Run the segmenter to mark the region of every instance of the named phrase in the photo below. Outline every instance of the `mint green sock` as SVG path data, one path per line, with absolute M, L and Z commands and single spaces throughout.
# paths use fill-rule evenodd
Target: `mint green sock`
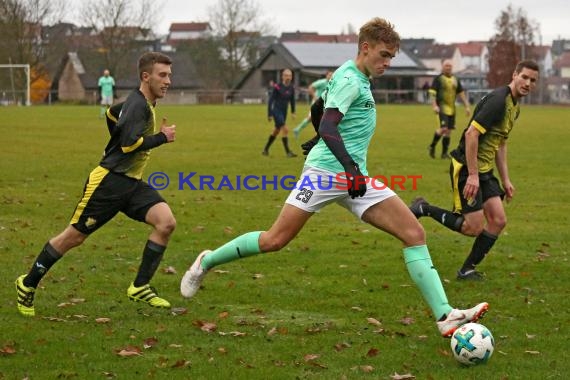
M 299 131 L 302 130 L 308 125 L 309 121 L 308 119 L 303 119 L 303 121 L 294 129 Z
M 223 245 L 204 257 L 201 263 L 202 268 L 208 270 L 218 265 L 233 261 L 238 259 L 248 257 L 260 253 L 259 242 L 261 231 L 256 231 L 244 234 Z
M 432 310 L 434 316 L 438 321 L 443 315 L 447 315 L 452 309 L 448 302 L 444 289 L 437 271 L 434 267 L 426 244 L 420 246 L 406 247 L 403 251 L 406 265 L 411 278 L 418 287 L 425 300 Z

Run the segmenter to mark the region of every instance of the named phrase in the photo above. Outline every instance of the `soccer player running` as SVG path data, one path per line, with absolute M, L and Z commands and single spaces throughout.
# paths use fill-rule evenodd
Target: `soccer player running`
M 59 234 L 47 242 L 32 265 L 27 275 L 20 276 L 16 280 L 18 311 L 25 316 L 35 316 L 34 295 L 40 281 L 55 263 L 69 250 L 82 244 L 86 238 L 113 218 L 120 211 L 135 220 L 146 223 L 153 227 L 143 251 L 142 258 L 136 277 L 127 290 L 127 297 L 134 301 L 142 301 L 154 307 L 169 308 L 171 303 L 157 295 L 156 291 L 149 284 L 160 263 L 170 237 L 175 228 L 176 222 L 171 210 L 163 198 L 152 188 L 141 180 L 144 168 L 147 164 L 151 149 L 175 141 L 175 125 L 167 126 L 165 119 L 160 126 L 155 123 L 155 108 L 157 100 L 164 97 L 171 83 L 171 60 L 168 56 L 154 52 L 149 52 L 142 55 L 138 62 L 140 87 L 129 95 L 118 113 L 118 105 L 110 108 L 107 113 L 109 130 L 111 136 L 99 165 L 90 174 L 85 185 L 82 198 L 77 205 L 69 225 Z
M 323 93 L 326 89 L 329 81 L 334 71 L 328 70 L 325 75 L 325 78 L 320 79 L 315 81 L 311 83 L 308 89 L 308 92 L 311 97 L 311 106 L 319 99 L 320 99 Z M 311 121 L 311 111 L 308 115 L 297 127 L 294 128 L 293 133 L 297 140 L 301 132 Z
M 442 63 L 442 73 L 435 77 L 429 90 L 429 93 L 432 97 L 432 107 L 438 118 L 439 126 L 434 134 L 432 142 L 429 147 L 429 154 L 431 158 L 435 158 L 435 148 L 440 139 L 442 139 L 442 150 L 441 159 L 449 159 L 448 150 L 450 143 L 450 138 L 451 132 L 455 127 L 455 121 L 456 109 L 455 104 L 456 96 L 459 95 L 465 107 L 466 115 L 469 116 L 470 112 L 470 106 L 460 81 L 452 72 L 453 67 L 451 60 L 444 60 Z
M 529 94 L 537 84 L 539 68 L 535 61 L 523 60 L 516 65 L 510 84 L 499 88 L 482 98 L 476 107 L 467 128 L 463 132 L 459 145 L 451 154 L 450 172 L 454 205 L 453 212 L 429 204 L 424 198 L 417 197 L 409 208 L 418 217 L 429 216 L 446 227 L 465 235 L 476 237 L 470 253 L 457 273 L 457 279 L 466 280 L 483 280 L 483 274 L 475 270 L 492 248 L 506 224 L 506 216 L 502 201 L 505 195 L 508 202 L 514 195 L 515 189 L 510 179 L 507 162 L 507 139 L 519 115 L 521 99 Z M 502 183 L 502 189 L 494 173 L 496 166 Z
M 98 80 L 98 86 L 101 103 L 100 119 L 104 117 L 107 109 L 112 106 L 113 102 L 114 95 L 115 83 L 114 78 L 110 74 L 109 70 L 105 69 L 102 76 Z
M 426 245 L 424 229 L 401 199 L 390 189 L 381 184 L 373 187 L 366 179 L 367 150 L 376 126 L 376 107 L 370 88 L 369 75 L 380 76 L 387 69 L 399 48 L 400 37 L 391 24 L 384 19 L 374 18 L 361 27 L 359 34 L 358 52 L 355 60 L 349 60 L 336 70 L 329 84 L 324 113 L 320 126 L 321 139 L 310 152 L 305 162 L 302 178 L 310 178 L 311 184 L 323 183 L 323 186 L 299 187 L 307 179 L 301 179 L 288 197 L 277 219 L 268 231 L 249 232 L 212 251 L 207 250 L 200 253 L 182 279 L 180 288 L 183 297 L 191 297 L 195 295 L 208 271 L 221 264 L 265 252 L 279 251 L 295 237 L 314 213 L 334 202 L 344 207 L 362 220 L 400 240 L 403 244 L 403 255 L 409 274 L 433 312 L 441 336 L 449 336 L 461 325 L 470 321 L 475 321 L 487 311 L 489 305 L 485 302 L 466 310 L 455 309 L 450 306 L 438 274 L 433 265 Z M 326 181 L 332 181 L 331 187 Z
M 291 107 L 291 113 L 294 118 L 295 114 L 295 91 L 292 82 L 292 71 L 288 69 L 283 69 L 281 76 L 281 82 L 274 85 L 268 103 L 268 121 L 274 121 L 274 129 L 270 135 L 262 153 L 265 157 L 269 155 L 269 149 L 280 132 L 282 135 L 282 141 L 287 157 L 296 157 L 297 155 L 290 150 L 288 142 L 288 129 L 286 123 L 287 114 L 289 103 Z

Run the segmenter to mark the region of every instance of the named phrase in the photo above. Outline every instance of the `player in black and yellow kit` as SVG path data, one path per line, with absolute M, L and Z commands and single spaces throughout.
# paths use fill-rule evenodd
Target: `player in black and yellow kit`
M 499 88 L 482 98 L 476 107 L 472 118 L 463 133 L 458 147 L 451 154 L 452 158 L 450 170 L 453 192 L 454 208 L 453 212 L 442 209 L 432 205 L 422 198 L 416 198 L 410 208 L 417 217 L 428 216 L 450 229 L 476 238 L 471 251 L 457 275 L 458 279 L 480 280 L 484 276 L 474 268 L 482 261 L 495 243 L 499 235 L 506 225 L 506 216 L 502 201 L 505 196 L 508 202 L 514 195 L 515 188 L 510 180 L 507 163 L 507 139 L 519 115 L 521 98 L 525 97 L 537 84 L 539 68 L 535 61 L 526 60 L 518 63 L 513 74 L 511 83 L 507 86 Z M 502 188 L 494 173 L 495 165 L 499 174 Z
M 466 115 L 469 116 L 470 112 L 470 106 L 464 90 L 458 78 L 451 73 L 453 68 L 451 60 L 444 60 L 442 63 L 442 73 L 435 77 L 429 90 L 432 100 L 432 107 L 438 118 L 439 124 L 438 128 L 435 132 L 431 143 L 429 147 L 429 153 L 430 157 L 435 158 L 435 148 L 439 140 L 442 139 L 442 151 L 441 158 L 449 159 L 448 150 L 451 132 L 455 127 L 455 120 L 456 112 L 455 101 L 458 94 L 465 106 Z
M 35 291 L 40 281 L 50 268 L 69 250 L 82 244 L 90 234 L 94 232 L 114 217 L 120 211 L 133 219 L 151 225 L 153 228 L 144 248 L 141 263 L 134 281 L 127 290 L 127 295 L 130 300 L 145 302 L 154 307 L 169 308 L 171 303 L 159 296 L 149 283 L 157 269 L 176 224 L 172 211 L 158 192 L 141 180 L 144 169 L 148 161 L 151 150 L 165 143 L 173 142 L 175 138 L 175 125 L 167 126 L 165 119 L 160 126 L 155 123 L 155 111 L 156 101 L 164 96 L 170 85 L 172 60 L 162 53 L 150 52 L 142 55 L 138 62 L 140 87 L 129 95 L 124 103 L 111 107 L 107 112 L 107 123 L 111 136 L 99 165 L 90 174 L 84 188 L 83 195 L 74 212 L 69 225 L 65 230 L 47 242 L 35 260 L 28 274 L 18 277 L 16 281 L 18 310 L 24 316 L 35 316 L 34 301 Z

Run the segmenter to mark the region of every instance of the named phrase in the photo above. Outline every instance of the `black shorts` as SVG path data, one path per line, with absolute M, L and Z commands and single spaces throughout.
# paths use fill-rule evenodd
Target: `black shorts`
M 272 115 L 274 122 L 274 126 L 279 129 L 283 127 L 286 123 L 286 113 L 284 113 L 278 110 L 274 110 L 272 114 Z
M 440 128 L 453 129 L 455 129 L 455 115 L 447 115 L 440 112 L 439 114 Z
M 452 158 L 450 168 L 450 174 L 453 192 L 454 207 L 453 212 L 458 213 L 465 214 L 481 210 L 483 209 L 483 204 L 489 199 L 493 197 L 500 197 L 502 200 L 506 194 L 500 185 L 498 180 L 494 175 L 492 170 L 485 173 L 479 173 L 479 189 L 475 199 L 468 200 L 463 197 L 463 192 L 468 176 L 467 166 Z
M 146 182 L 111 172 L 107 169 L 98 166 L 90 174 L 84 188 L 83 195 L 77 206 L 71 219 L 70 224 L 83 234 L 91 234 L 114 217 L 118 212 L 122 212 L 132 219 L 143 222 L 149 209 L 154 205 L 165 201 L 156 190 L 151 188 Z

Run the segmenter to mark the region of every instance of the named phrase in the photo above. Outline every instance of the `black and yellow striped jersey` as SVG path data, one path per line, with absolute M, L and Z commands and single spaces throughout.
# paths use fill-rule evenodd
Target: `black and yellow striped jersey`
M 509 86 L 504 86 L 493 91 L 481 99 L 474 110 L 473 115 L 467 127 L 463 132 L 459 145 L 451 154 L 453 158 L 466 165 L 465 152 L 465 132 L 471 125 L 480 132 L 477 157 L 479 173 L 485 173 L 491 171 L 495 165 L 495 159 L 496 153 L 500 146 L 508 137 L 520 112 L 520 106 L 513 97 Z
M 124 103 L 115 105 L 107 111 L 107 124 L 111 137 L 105 149 L 100 165 L 108 170 L 134 178 L 141 179 L 149 157 L 151 148 L 160 144 L 152 144 L 153 146 L 147 148 L 143 143 L 144 139 L 156 134 L 161 126 L 156 126 L 154 105 L 148 102 L 142 93 L 137 89 L 130 94 Z M 166 136 L 161 134 L 160 143 L 166 142 Z
M 455 115 L 455 103 L 457 94 L 463 92 L 464 90 L 458 78 L 453 75 L 447 76 L 443 74 L 440 74 L 435 77 L 429 90 L 430 96 L 435 96 L 436 102 L 440 109 L 440 112 L 446 115 L 451 116 Z

